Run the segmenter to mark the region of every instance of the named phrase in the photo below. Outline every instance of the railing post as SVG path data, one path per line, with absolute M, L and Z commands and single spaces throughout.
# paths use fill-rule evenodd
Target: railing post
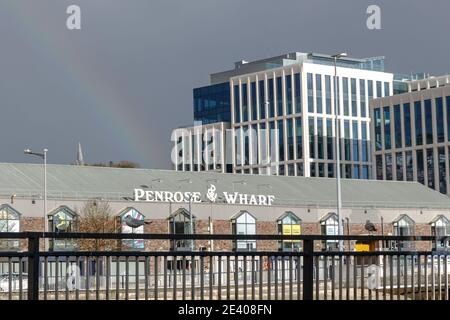
M 29 252 L 28 261 L 28 300 L 39 300 L 39 238 L 36 234 L 28 238 L 28 254 Z
M 314 250 L 314 240 L 308 239 L 303 241 L 304 252 L 303 279 L 303 300 L 313 300 L 313 287 L 314 265 L 314 258 L 313 254 Z

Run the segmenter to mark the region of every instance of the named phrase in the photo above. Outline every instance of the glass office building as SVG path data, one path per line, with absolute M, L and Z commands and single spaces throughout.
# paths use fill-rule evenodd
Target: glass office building
M 374 138 L 373 148 L 374 162 L 373 175 L 377 180 L 417 181 L 444 194 L 450 194 L 449 176 L 450 128 L 450 75 L 441 77 L 433 77 L 422 80 L 407 82 L 407 92 L 389 97 L 373 100 L 370 105 L 373 119 L 372 134 Z
M 194 117 L 194 121 L 203 123 L 204 124 L 208 124 L 220 122 L 231 122 L 230 99 L 230 87 L 228 82 L 193 89 Z

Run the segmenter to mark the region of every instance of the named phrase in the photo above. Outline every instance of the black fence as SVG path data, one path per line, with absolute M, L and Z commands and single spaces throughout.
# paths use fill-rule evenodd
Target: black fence
M 120 234 L 51 233 L 26 232 L 22 233 L 0 233 L 0 240 L 21 243 L 27 250 L 19 251 L 0 251 L 0 300 L 28 299 L 33 300 L 129 300 L 174 300 L 178 299 L 197 300 L 241 300 L 246 299 L 281 300 L 416 300 L 449 300 L 449 280 L 450 264 L 449 237 L 414 236 L 408 237 L 382 236 L 323 236 L 315 235 L 293 236 L 271 235 L 226 235 Z M 103 250 L 94 251 L 70 250 L 45 250 L 49 244 L 63 240 L 75 244 L 80 241 L 109 241 L 121 243 L 133 240 L 142 241 L 148 247 L 153 247 L 152 242 L 169 242 L 186 240 L 201 241 L 252 241 L 301 242 L 298 251 L 193 251 Z M 429 247 L 429 250 L 415 251 L 411 248 Z

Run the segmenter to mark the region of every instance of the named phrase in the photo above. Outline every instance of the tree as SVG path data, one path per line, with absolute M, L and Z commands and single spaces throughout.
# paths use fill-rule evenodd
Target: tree
M 79 213 L 80 218 L 78 224 L 78 232 L 95 233 L 116 233 L 117 229 L 115 216 L 114 218 L 111 208 L 108 202 L 95 200 L 91 200 L 86 202 Z M 108 251 L 117 249 L 117 241 L 110 239 L 79 239 L 79 247 L 81 250 L 94 251 Z

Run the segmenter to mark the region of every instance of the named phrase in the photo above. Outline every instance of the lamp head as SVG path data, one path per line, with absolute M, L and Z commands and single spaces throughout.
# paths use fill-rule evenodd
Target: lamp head
M 29 149 L 25 149 L 24 152 L 26 154 L 31 154 L 32 152 L 32 150 L 28 148 Z

